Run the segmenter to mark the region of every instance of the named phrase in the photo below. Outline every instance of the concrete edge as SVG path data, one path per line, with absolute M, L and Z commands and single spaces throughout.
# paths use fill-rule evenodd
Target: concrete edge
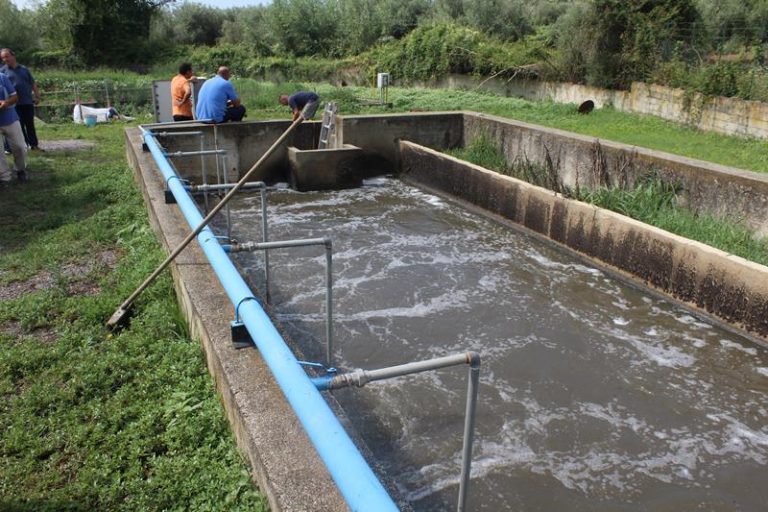
M 274 511 L 338 511 L 349 509 L 263 360 L 255 349 L 234 350 L 230 338 L 229 323 L 233 316 L 233 307 L 214 275 L 201 249 L 194 241 L 171 266 L 177 298 L 193 337 L 201 342 L 209 370 L 224 407 L 238 446 L 250 463 L 253 477 Z M 175 205 L 165 205 L 162 179 L 150 154 L 142 152 L 140 131 L 135 128 L 126 130 L 126 156 L 134 172 L 134 177 L 143 193 L 151 225 L 168 254 L 176 247 L 191 230 Z
M 606 148 L 627 152 L 634 153 L 651 161 L 662 160 L 682 166 L 695 168 L 726 175 L 730 178 L 734 178 L 753 182 L 765 186 L 768 182 L 768 174 L 728 166 L 707 161 L 647 148 L 614 141 L 593 136 L 584 135 L 556 128 L 519 121 L 503 117 L 471 111 L 463 111 L 464 115 L 485 119 L 526 129 L 532 131 L 551 134 L 556 136 L 586 144 L 592 144 L 597 141 Z
M 763 345 L 768 345 L 768 268 L 695 241 L 684 238 L 616 213 L 563 197 L 549 190 L 509 177 L 413 143 L 400 140 L 401 174 L 410 180 L 438 192 L 463 201 L 522 226 L 587 258 L 698 312 L 724 323 Z

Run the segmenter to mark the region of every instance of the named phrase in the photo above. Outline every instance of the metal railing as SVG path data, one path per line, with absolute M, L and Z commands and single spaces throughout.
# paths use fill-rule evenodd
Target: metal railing
M 277 330 L 267 314 L 254 298 L 253 294 L 211 230 L 206 225 L 196 237 L 231 302 L 235 306 L 250 336 L 294 411 L 349 507 L 354 510 L 395 512 L 398 508 L 346 432 L 335 414 L 325 401 Z M 145 142 L 190 227 L 200 226 L 203 221 L 197 206 L 165 156 L 151 132 L 143 128 Z
M 264 251 L 265 255 L 272 249 L 301 247 L 321 245 L 325 247 L 326 263 L 326 361 L 327 368 L 332 366 L 332 352 L 333 310 L 332 289 L 333 285 L 332 268 L 332 239 L 326 238 L 280 241 L 258 243 L 250 242 L 234 244 L 228 246 L 224 246 L 225 251 L 232 253 L 243 252 Z M 269 263 L 265 258 L 266 264 L 266 269 L 265 294 L 267 303 L 270 303 Z
M 268 235 L 266 185 L 262 182 L 247 182 L 240 189 L 259 189 L 261 197 L 262 230 L 263 242 L 232 243 L 221 245 L 207 226 L 197 236 L 199 242 L 236 309 L 236 320 L 242 322 L 252 341 L 257 346 L 351 509 L 356 510 L 398 510 L 320 394 L 314 396 L 309 389 L 316 393 L 350 387 L 362 387 L 371 382 L 454 366 L 468 364 L 469 369 L 457 511 L 465 512 L 470 479 L 472 450 L 479 381 L 480 355 L 470 352 L 373 370 L 359 369 L 339 375 L 332 368 L 333 337 L 332 264 L 332 240 L 326 238 L 269 242 Z M 235 268 L 226 253 L 263 251 L 265 260 L 265 295 L 267 303 L 271 303 L 269 250 L 324 245 L 326 258 L 326 365 L 327 375 L 309 379 L 301 365 L 323 366 L 318 363 L 298 362 Z M 166 152 L 157 142 L 154 135 L 181 136 L 182 132 L 163 132 L 155 134 L 143 128 L 146 143 L 165 178 L 166 184 L 191 226 L 199 225 L 201 221 L 199 209 L 192 199 L 193 194 L 204 193 L 207 208 L 207 193 L 232 189 L 236 184 L 223 183 L 218 169 L 219 157 L 226 159 L 226 150 L 204 150 L 202 132 L 185 132 L 189 136 L 201 135 L 201 151 L 186 151 Z M 203 184 L 192 186 L 181 181 L 168 158 L 200 156 L 203 162 L 208 155 L 216 155 L 218 184 L 207 184 L 207 173 L 203 167 Z M 229 205 L 227 205 L 227 239 L 232 242 Z
M 462 449 L 462 458 L 457 511 L 462 512 L 466 509 L 466 504 L 470 479 L 472 446 L 474 439 L 474 429 L 479 380 L 479 374 L 481 361 L 479 354 L 472 352 L 465 353 L 409 363 L 375 370 L 368 370 L 358 369 L 344 374 L 316 377 L 312 379 L 319 390 L 333 390 L 348 387 L 362 387 L 371 382 L 465 364 L 469 365 L 468 385 L 465 414 Z

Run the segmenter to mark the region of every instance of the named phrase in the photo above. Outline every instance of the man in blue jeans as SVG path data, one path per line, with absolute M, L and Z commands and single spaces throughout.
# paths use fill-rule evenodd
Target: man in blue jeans
M 309 91 L 300 91 L 289 96 L 287 95 L 281 95 L 279 98 L 279 103 L 288 106 L 292 109 L 293 120 L 296 121 L 304 108 L 308 105 L 306 118 L 309 119 L 313 117 L 319 104 L 320 98 L 316 93 Z
M 10 79 L 0 72 L 0 136 L 4 136 L 10 145 L 10 149 L 14 156 L 14 168 L 19 181 L 26 181 L 26 147 L 18 115 L 14 107 L 18 100 L 17 92 Z M 5 156 L 0 154 L 0 189 L 7 188 L 12 178 Z
M 35 105 L 39 104 L 40 94 L 37 85 L 29 69 L 22 65 L 18 64 L 14 52 L 9 48 L 1 48 L 0 53 L 0 58 L 4 64 L 0 69 L 0 73 L 6 74 L 15 87 L 18 96 L 18 100 L 15 106 L 19 119 L 26 144 L 32 151 L 41 151 L 34 124 L 35 114 Z M 7 140 L 5 146 L 6 153 L 11 152 Z
M 242 121 L 246 111 L 229 80 L 231 71 L 223 65 L 218 71 L 216 76 L 205 81 L 200 90 L 197 100 L 195 112 L 197 120 L 210 123 L 222 123 L 230 121 Z

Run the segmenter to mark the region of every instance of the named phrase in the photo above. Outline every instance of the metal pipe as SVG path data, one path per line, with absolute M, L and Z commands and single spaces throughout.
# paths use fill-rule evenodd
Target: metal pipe
M 295 240 L 268 242 L 259 243 L 255 242 L 247 242 L 238 244 L 226 245 L 222 248 L 228 253 L 263 251 L 267 254 L 271 249 L 300 247 L 322 245 L 325 247 L 326 262 L 326 366 L 331 368 L 332 364 L 333 341 L 332 332 L 333 321 L 332 292 L 333 281 L 332 276 L 332 240 L 326 237 L 322 238 Z
M 464 364 L 469 364 L 469 374 L 463 437 L 461 472 L 459 482 L 459 494 L 457 506 L 457 512 L 465 512 L 471 469 L 471 459 L 474 434 L 475 415 L 479 382 L 480 356 L 474 352 L 464 353 L 374 370 L 358 369 L 348 373 L 339 375 L 327 375 L 311 379 L 319 390 L 333 390 L 348 387 L 362 387 L 370 382 L 453 366 Z
M 147 130 L 152 130 L 156 128 L 163 128 L 183 126 L 187 126 L 193 124 L 210 124 L 214 123 L 214 119 L 194 119 L 196 120 L 180 121 L 173 121 L 154 123 L 146 124 L 141 126 L 142 129 Z
M 471 356 L 468 379 L 468 385 L 465 418 L 462 453 L 462 466 L 460 478 L 458 503 L 456 511 L 461 512 L 465 511 L 470 479 L 471 461 L 474 436 L 474 432 L 475 416 L 479 383 L 480 361 L 479 355 L 470 352 Z
M 332 268 L 332 240 L 326 239 L 325 247 L 326 261 L 326 348 L 326 366 L 329 368 L 333 366 L 332 349 L 333 310 L 332 289 L 333 285 Z
M 266 187 L 262 187 L 260 191 L 261 201 L 262 227 L 262 240 L 264 243 L 268 243 L 268 226 L 267 203 Z M 267 304 L 271 304 L 271 294 L 269 285 L 270 281 L 270 274 L 269 251 L 263 251 L 264 259 L 265 292 L 265 299 Z
M 176 175 L 151 135 L 145 132 L 145 140 L 190 226 L 197 226 L 194 233 L 233 305 L 239 305 L 239 314 L 261 355 L 271 370 L 277 382 L 296 414 L 351 510 L 380 511 L 395 512 L 398 508 L 379 481 L 317 389 L 310 380 L 258 301 L 244 300 L 254 296 L 200 214 L 195 203 L 187 193 L 179 179 L 170 179 Z
M 202 135 L 200 138 L 200 153 L 201 172 L 203 185 L 206 186 L 208 185 L 207 178 L 207 173 L 206 156 L 201 153 L 205 150 L 204 143 L 204 138 Z M 210 209 L 209 202 L 209 196 L 206 190 L 203 194 L 205 210 L 207 213 Z M 215 157 L 218 158 L 218 155 Z
M 204 131 L 179 131 L 169 132 L 153 132 L 156 137 L 162 137 L 185 136 L 193 136 L 195 135 L 200 136 L 204 135 Z
M 286 139 L 291 132 L 304 120 L 308 112 L 302 111 L 302 115 L 293 122 L 288 128 L 244 175 L 238 182 L 202 221 L 171 253 L 145 280 L 117 309 L 106 323 L 107 327 L 111 329 L 117 328 L 124 323 L 130 312 L 130 307 L 134 301 L 181 252 L 208 224 L 219 211 L 247 180 L 272 154 Z M 172 170 L 169 162 L 165 157 L 153 136 L 141 128 L 145 136 L 145 142 L 159 166 L 161 160 L 168 165 L 168 169 Z M 181 183 L 179 177 L 174 173 L 165 178 L 167 186 L 170 181 Z M 152 141 L 151 147 L 147 139 Z
M 187 157 L 196 156 L 209 155 L 226 154 L 227 150 L 219 150 L 213 149 L 215 150 L 186 151 L 166 152 L 163 156 L 170 157 Z
M 213 184 L 190 186 L 185 187 L 189 192 L 218 191 L 229 190 L 236 185 L 232 183 L 227 183 L 225 184 Z M 260 181 L 254 182 L 246 182 L 239 190 L 246 190 L 258 188 L 262 189 L 266 189 L 267 187 L 265 183 Z
M 239 252 L 252 252 L 260 250 L 266 250 L 284 248 L 304 247 L 308 246 L 325 245 L 331 241 L 327 238 L 315 238 L 313 239 L 300 239 L 283 241 L 265 242 L 245 242 L 229 246 L 228 252 L 234 253 Z
M 228 202 L 226 206 L 226 222 L 227 236 L 227 240 L 232 240 L 231 231 L 231 204 Z M 223 162 L 224 174 L 224 185 L 229 184 L 228 175 L 229 177 L 227 157 L 226 153 L 221 156 Z

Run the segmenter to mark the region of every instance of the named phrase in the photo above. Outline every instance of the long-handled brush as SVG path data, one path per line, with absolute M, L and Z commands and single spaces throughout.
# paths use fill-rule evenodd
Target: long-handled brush
M 312 117 L 307 112 L 303 112 L 272 145 L 264 154 L 242 177 L 236 184 L 208 214 L 202 221 L 135 291 L 123 302 L 106 323 L 109 329 L 115 330 L 125 326 L 130 316 L 132 303 L 157 277 L 210 222 L 215 216 L 247 181 L 250 177 L 269 157 L 301 122 Z

